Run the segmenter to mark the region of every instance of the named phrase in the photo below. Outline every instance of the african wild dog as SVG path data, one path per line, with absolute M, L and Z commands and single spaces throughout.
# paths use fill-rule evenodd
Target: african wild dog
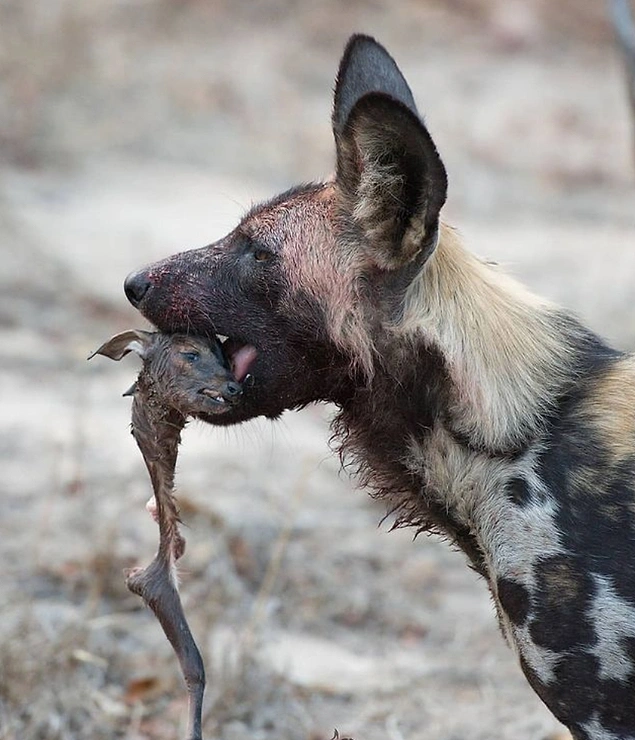
M 131 303 L 163 331 L 227 335 L 225 347 L 239 382 L 249 373 L 253 380 L 238 405 L 220 417 L 200 415 L 206 422 L 226 424 L 279 413 L 316 401 L 331 401 L 340 408 L 334 426 L 344 457 L 356 465 L 362 482 L 399 512 L 402 522 L 447 535 L 463 550 L 490 587 L 505 632 L 531 685 L 577 740 L 635 739 L 635 537 L 635 358 L 614 351 L 567 312 L 538 297 L 466 251 L 455 231 L 439 219 L 447 185 L 445 169 L 404 79 L 390 55 L 371 38 L 356 35 L 347 46 L 337 78 L 332 122 L 337 156 L 336 174 L 331 181 L 295 188 L 251 210 L 228 236 L 209 246 L 176 255 L 129 276 L 124 287 Z

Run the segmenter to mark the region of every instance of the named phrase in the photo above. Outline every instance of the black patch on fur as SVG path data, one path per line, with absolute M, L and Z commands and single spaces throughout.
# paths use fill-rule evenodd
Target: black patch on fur
M 597 719 L 607 731 L 619 737 L 631 736 L 635 725 L 635 704 L 633 700 L 635 685 L 632 681 L 624 682 L 599 679 L 599 661 L 595 656 L 583 651 L 562 655 L 555 667 L 553 680 L 548 685 L 541 681 L 521 656 L 521 666 L 531 686 L 559 720 L 569 727 L 575 739 L 591 738 L 582 728 L 597 712 Z
M 574 737 L 585 737 L 581 727 L 592 719 L 595 714 L 601 726 L 608 732 L 618 737 L 632 737 L 635 724 L 635 682 L 632 678 L 626 681 L 620 681 L 600 678 L 600 665 L 596 656 L 583 652 L 579 652 L 562 658 L 555 668 L 553 682 L 546 690 L 547 698 L 542 697 L 560 721 L 572 728 Z
M 592 703 L 589 703 L 589 685 L 581 686 L 579 692 L 571 691 L 566 688 L 563 692 L 561 684 L 556 678 L 548 684 L 542 681 L 537 674 L 529 665 L 521 654 L 520 659 L 521 668 L 529 684 L 540 698 L 559 720 L 568 726 L 574 740 L 593 740 L 579 727 L 590 719 Z M 580 698 L 586 702 L 578 711 L 576 703 Z M 572 671 L 580 667 L 580 661 L 573 661 Z M 595 669 L 595 665 L 591 665 L 591 669 Z M 577 685 L 574 677 L 574 687 Z M 586 664 L 586 657 L 582 662 Z
M 635 669 L 635 637 L 631 636 L 624 636 L 621 640 L 622 646 L 624 650 L 634 669 Z
M 549 706 L 558 719 L 566 725 L 582 725 L 590 720 L 600 698 L 598 677 L 599 663 L 596 657 L 587 653 L 581 652 L 573 655 L 564 657 L 557 665 L 554 672 L 555 677 L 551 688 L 553 699 Z
M 497 593 L 500 604 L 506 614 L 513 623 L 520 627 L 525 623 L 529 615 L 530 609 L 530 597 L 529 592 L 525 586 L 515 581 L 505 578 L 497 578 Z
M 635 703 L 633 698 L 635 694 L 635 682 L 632 677 L 627 681 L 619 681 L 607 679 L 602 682 L 602 694 L 604 700 L 600 706 L 598 712 L 600 724 L 617 737 L 633 736 L 635 724 Z
M 509 480 L 505 488 L 508 499 L 514 504 L 520 506 L 524 506 L 531 502 L 531 493 L 527 481 L 520 477 L 515 477 Z
M 533 596 L 533 618 L 529 630 L 532 639 L 537 645 L 558 652 L 570 650 L 576 647 L 590 647 L 597 641 L 592 623 L 586 617 L 592 599 L 595 594 L 595 585 L 591 576 L 583 561 L 573 557 L 559 555 L 542 560 L 534 567 L 535 589 Z
M 606 441 L 599 435 L 595 426 L 584 414 L 583 410 L 599 377 L 608 370 L 621 355 L 611 350 L 599 340 L 594 343 L 587 336 L 586 345 L 587 353 L 582 356 L 580 375 L 585 378 L 569 393 L 561 399 L 557 415 L 552 416 L 546 445 L 539 459 L 538 472 L 558 504 L 556 522 L 561 535 L 561 543 L 580 563 L 580 569 L 606 576 L 610 579 L 619 595 L 635 605 L 635 580 L 631 575 L 635 546 L 635 455 L 616 462 Z

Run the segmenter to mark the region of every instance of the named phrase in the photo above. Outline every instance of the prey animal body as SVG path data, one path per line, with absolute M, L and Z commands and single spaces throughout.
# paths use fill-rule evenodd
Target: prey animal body
M 221 414 L 239 398 L 242 389 L 226 366 L 219 343 L 192 337 L 135 331 L 128 331 L 113 337 L 94 353 L 119 360 L 131 351 L 142 357 L 143 367 L 135 383 L 125 395 L 132 395 L 132 432 L 141 451 L 151 479 L 154 495 L 147 506 L 159 525 L 160 538 L 158 552 L 149 566 L 130 570 L 126 580 L 128 588 L 142 598 L 156 615 L 179 660 L 188 691 L 189 707 L 188 740 L 201 740 L 201 720 L 205 678 L 203 662 L 185 617 L 178 590 L 176 562 L 184 552 L 185 542 L 179 531 L 179 512 L 174 494 L 174 476 L 181 434 L 188 417 L 196 413 Z
M 295 188 L 251 210 L 229 235 L 209 246 L 178 254 L 128 276 L 125 287 L 129 300 L 162 331 L 227 335 L 225 348 L 239 382 L 248 372 L 254 381 L 234 407 L 222 416 L 198 414 L 210 423 L 235 424 L 260 415 L 274 418 L 284 411 L 318 401 L 330 401 L 339 409 L 333 425 L 344 460 L 354 465 L 362 483 L 384 499 L 402 523 L 444 535 L 462 549 L 489 586 L 504 632 L 533 688 L 577 740 L 634 740 L 635 728 L 635 358 L 613 350 L 566 311 L 532 294 L 492 265 L 477 260 L 440 216 L 448 188 L 445 169 L 404 77 L 389 54 L 373 39 L 356 35 L 347 45 L 337 78 L 332 122 L 337 162 L 335 175 L 328 181 Z

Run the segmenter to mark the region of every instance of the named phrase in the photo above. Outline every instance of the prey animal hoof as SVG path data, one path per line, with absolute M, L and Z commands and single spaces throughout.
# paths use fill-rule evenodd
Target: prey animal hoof
M 146 568 L 142 567 L 136 567 L 124 570 L 125 582 L 128 589 L 137 595 L 143 596 L 144 585 L 146 581 Z
M 174 534 L 174 539 L 172 544 L 174 559 L 177 560 L 181 558 L 185 552 L 186 542 L 182 535 L 178 532 Z
M 124 569 L 124 575 L 127 583 L 142 573 L 146 569 L 138 565 L 138 567 Z

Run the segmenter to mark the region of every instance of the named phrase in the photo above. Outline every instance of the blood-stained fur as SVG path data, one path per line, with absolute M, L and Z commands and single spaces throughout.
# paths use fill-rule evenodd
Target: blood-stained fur
M 336 84 L 333 123 L 338 167 L 332 180 L 293 189 L 251 210 L 228 236 L 207 247 L 178 254 L 129 276 L 125 290 L 135 306 L 163 331 L 228 336 L 225 347 L 239 382 L 250 374 L 241 402 L 221 417 L 201 416 L 211 423 L 238 423 L 259 415 L 271 417 L 314 401 L 331 401 L 340 409 L 333 426 L 343 459 L 355 469 L 362 484 L 386 501 L 401 523 L 441 533 L 458 545 L 489 585 L 504 632 L 533 688 L 578 740 L 635 739 L 635 491 L 635 360 L 613 350 L 565 311 L 537 297 L 496 268 L 469 254 L 457 233 L 439 218 L 448 187 L 445 170 L 404 78 L 388 53 L 372 39 L 357 35 L 347 45 Z

